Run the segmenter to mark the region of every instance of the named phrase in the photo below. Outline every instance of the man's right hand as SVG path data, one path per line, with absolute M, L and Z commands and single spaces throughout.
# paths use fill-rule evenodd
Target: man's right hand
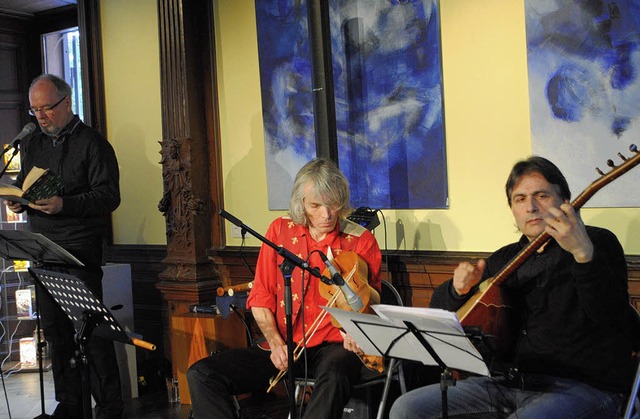
M 251 311 L 255 321 L 266 339 L 271 351 L 270 358 L 275 367 L 281 370 L 286 370 L 288 365 L 288 348 L 285 341 L 280 334 L 277 328 L 275 316 L 270 309 L 262 307 L 252 307 Z
M 282 371 L 287 370 L 288 366 L 288 349 L 286 343 L 281 345 L 276 345 L 275 347 L 271 346 L 271 353 L 270 358 L 275 367 Z
M 482 277 L 486 264 L 485 260 L 481 259 L 476 266 L 469 262 L 461 262 L 454 271 L 453 282 L 453 286 L 457 294 L 461 296 L 468 294 L 473 287 L 479 283 Z

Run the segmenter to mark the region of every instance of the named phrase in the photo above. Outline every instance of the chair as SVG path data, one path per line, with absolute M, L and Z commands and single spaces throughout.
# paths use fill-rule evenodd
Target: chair
M 366 389 L 370 393 L 374 385 L 380 384 L 384 384 L 382 396 L 377 412 L 376 419 L 382 419 L 385 409 L 391 382 L 396 379 L 399 383 L 402 395 L 407 392 L 402 361 L 392 358 L 389 361 L 384 373 L 380 373 L 367 369 L 363 367 L 363 375 L 359 383 L 353 386 L 353 390 Z M 382 280 L 381 294 L 380 297 L 381 304 L 395 305 L 402 306 L 403 304 L 401 296 L 392 284 L 388 281 Z M 297 405 L 303 403 L 306 392 L 306 388 L 312 387 L 315 383 L 313 379 L 295 378 L 295 397 Z
M 639 396 L 640 382 L 640 314 L 631 306 L 631 315 L 635 326 L 635 330 L 633 344 L 633 350 L 638 362 L 635 377 L 628 399 L 623 419 L 640 418 L 640 400 Z

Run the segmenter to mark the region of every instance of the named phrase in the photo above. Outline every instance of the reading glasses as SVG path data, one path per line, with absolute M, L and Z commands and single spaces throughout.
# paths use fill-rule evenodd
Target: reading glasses
M 43 112 L 48 115 L 51 115 L 55 108 L 63 101 L 69 96 L 63 96 L 59 101 L 54 104 L 50 106 L 46 106 L 39 108 L 29 108 L 28 111 L 29 115 L 34 116 L 39 112 Z

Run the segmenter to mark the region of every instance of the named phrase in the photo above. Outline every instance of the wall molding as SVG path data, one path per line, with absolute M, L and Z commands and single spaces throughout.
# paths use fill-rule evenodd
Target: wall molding
M 415 306 L 427 306 L 436 287 L 451 277 L 456 266 L 463 261 L 473 261 L 487 257 L 492 253 L 486 252 L 434 251 L 383 251 L 383 262 L 382 275 L 384 279 L 390 280 L 400 293 L 406 305 Z M 234 285 L 251 281 L 251 274 L 245 262 L 254 270 L 259 247 L 244 247 L 228 246 L 217 250 L 211 249 L 208 253 L 221 277 L 224 286 Z M 640 312 L 640 255 L 626 255 L 629 274 L 629 283 L 630 301 Z M 241 254 L 245 256 L 243 261 Z

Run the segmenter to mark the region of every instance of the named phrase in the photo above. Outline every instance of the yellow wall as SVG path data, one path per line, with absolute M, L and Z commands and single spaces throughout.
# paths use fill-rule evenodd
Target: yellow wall
M 513 163 L 531 153 L 524 11 L 524 1 L 483 0 L 481 8 L 477 0 L 441 0 L 445 119 L 450 206 L 447 210 L 384 211 L 387 229 L 386 248 L 393 249 L 446 250 L 457 251 L 490 251 L 518 237 L 503 191 L 504 182 Z M 222 0 L 217 2 L 219 61 L 221 87 L 222 126 L 226 209 L 258 231 L 264 231 L 271 220 L 280 213 L 267 211 L 264 153 L 257 56 L 254 1 L 250 0 Z M 610 228 L 618 235 L 628 254 L 640 254 L 640 238 L 631 234 L 640 227 L 640 210 L 634 209 L 585 209 L 582 214 L 586 222 Z M 385 248 L 384 224 L 375 231 L 380 245 Z M 238 239 L 229 239 L 229 244 L 238 244 Z M 250 244 L 258 243 L 255 239 L 249 239 Z
M 160 161 L 160 141 L 162 140 L 157 2 L 153 0 L 102 0 L 101 5 L 101 21 L 103 38 L 104 68 L 108 139 L 114 146 L 120 165 L 122 203 L 113 216 L 114 240 L 116 244 L 166 244 L 165 219 L 156 207 L 162 196 L 162 175 Z
M 375 232 L 381 246 L 390 249 L 468 251 L 490 251 L 518 237 L 503 191 L 504 182 L 513 163 L 531 153 L 524 11 L 524 0 L 441 0 L 445 120 L 450 206 L 447 210 L 384 211 L 387 232 L 385 241 L 384 222 Z M 161 176 L 157 142 L 160 137 L 160 107 L 157 60 L 157 20 L 155 0 L 105 0 L 103 10 L 106 55 L 109 133 L 124 167 L 123 152 L 129 149 L 128 176 L 123 178 L 123 189 L 129 191 L 116 215 L 116 243 L 154 243 L 164 241 L 164 227 L 155 208 L 161 192 Z M 225 209 L 259 232 L 264 232 L 272 219 L 283 212 L 268 211 L 256 35 L 254 0 L 217 0 L 215 5 L 218 70 L 220 89 L 221 126 Z M 640 254 L 640 236 L 631 232 L 640 230 L 640 208 L 622 209 L 586 209 L 582 211 L 585 222 L 611 229 L 619 236 L 627 254 Z M 138 191 L 157 190 L 154 196 L 140 200 Z M 134 140 L 126 128 L 135 123 L 140 131 Z M 144 39 L 144 46 L 135 46 L 129 39 Z M 143 112 L 147 123 L 140 123 L 136 112 Z M 239 245 L 239 239 L 228 238 L 228 244 Z M 259 245 L 257 239 L 249 238 L 248 245 Z M 130 148 L 129 141 L 135 141 L 135 149 Z M 111 45 L 112 36 L 117 45 Z

